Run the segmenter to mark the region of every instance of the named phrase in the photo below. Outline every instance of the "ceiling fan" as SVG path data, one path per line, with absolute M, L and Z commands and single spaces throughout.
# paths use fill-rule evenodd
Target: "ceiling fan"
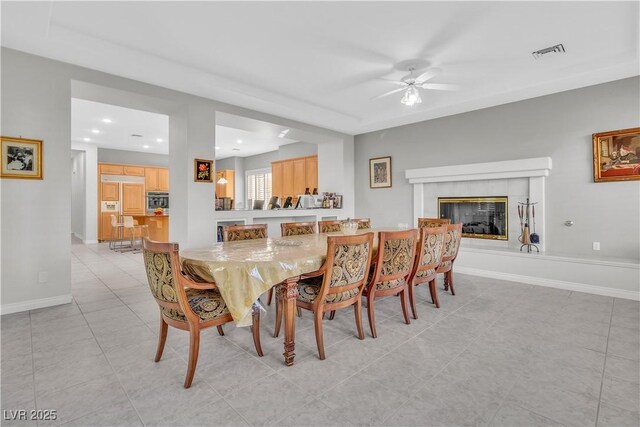
M 433 68 L 429 69 L 417 77 L 413 77 L 413 72 L 415 71 L 415 67 L 410 67 L 409 69 L 410 75 L 399 81 L 386 80 L 392 83 L 402 86 L 401 87 L 382 94 L 371 99 L 378 99 L 403 91 L 405 92 L 401 100 L 401 103 L 408 106 L 412 106 L 416 104 L 420 104 L 422 100 L 418 89 L 454 91 L 458 89 L 458 86 L 450 84 L 427 83 L 427 81 L 439 74 L 441 70 L 437 68 Z

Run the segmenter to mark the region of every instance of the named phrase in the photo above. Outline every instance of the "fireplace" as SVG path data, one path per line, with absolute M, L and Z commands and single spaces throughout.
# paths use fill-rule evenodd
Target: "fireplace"
M 446 218 L 450 219 L 452 223 L 462 223 L 462 236 L 470 238 L 490 239 L 497 240 L 508 240 L 508 197 L 468 197 L 464 198 L 442 197 L 438 197 L 438 210 L 440 218 Z

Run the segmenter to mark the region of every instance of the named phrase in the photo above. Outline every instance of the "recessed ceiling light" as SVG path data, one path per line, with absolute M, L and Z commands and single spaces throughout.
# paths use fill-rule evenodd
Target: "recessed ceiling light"
M 156 142 L 160 143 L 163 142 L 163 139 L 161 138 L 158 138 L 157 137 Z
M 103 120 L 102 118 L 102 122 L 107 123 L 112 123 L 112 120 L 108 118 L 104 118 Z
M 92 141 L 91 140 L 90 138 L 86 137 L 85 138 L 84 136 L 83 141 L 88 142 Z
M 284 138 L 290 131 L 290 129 L 286 129 L 282 131 L 281 131 L 279 135 L 277 135 L 281 138 Z
M 238 144 L 242 144 L 244 142 L 240 139 L 238 139 L 237 142 Z
M 90 131 L 94 134 L 99 134 L 100 132 L 101 131 L 97 129 L 93 129 Z
M 222 147 L 216 146 L 215 147 L 216 150 L 221 148 Z
M 147 149 L 151 147 L 148 145 L 143 145 L 143 148 Z

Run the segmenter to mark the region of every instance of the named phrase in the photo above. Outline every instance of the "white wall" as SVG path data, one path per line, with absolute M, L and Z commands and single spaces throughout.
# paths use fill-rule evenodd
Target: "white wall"
M 98 150 L 95 144 L 72 142 L 72 150 L 78 152 L 82 152 L 84 156 L 84 201 L 85 205 L 83 214 L 84 218 L 84 228 L 81 233 L 81 239 L 86 243 L 97 243 L 98 223 L 98 210 L 97 206 L 98 190 L 98 164 L 97 154 Z
M 328 138 L 346 138 L 340 133 L 123 78 L 9 49 L 2 48 L 1 93 L 1 125 L 3 135 L 43 139 L 44 180 L 0 180 L 0 213 L 2 220 L 0 232 L 2 314 L 67 302 L 71 299 L 70 245 L 71 223 L 71 153 L 70 134 L 71 96 L 169 115 L 170 152 L 169 156 L 171 204 L 170 237 L 184 248 L 212 244 L 215 240 L 214 184 L 194 183 L 193 178 L 193 158 L 198 157 L 215 159 L 215 113 L 219 111 L 316 133 Z M 96 192 L 86 186 L 87 216 L 97 218 L 97 212 L 89 213 L 89 200 L 97 200 L 97 179 L 94 179 Z M 87 177 L 93 172 L 88 169 L 90 164 L 97 164 L 97 150 L 93 161 L 86 152 Z
M 547 252 L 563 256 L 637 261 L 640 257 L 640 181 L 593 183 L 592 133 L 639 126 L 640 108 L 638 101 L 640 79 L 636 77 L 461 114 L 355 136 L 356 216 L 371 216 L 374 226 L 391 226 L 401 222 L 412 223 L 413 190 L 404 177 L 405 169 L 551 156 L 553 165 L 546 187 L 546 226 Z M 392 155 L 393 187 L 389 189 L 369 189 L 369 158 Z M 592 251 L 592 241 L 601 242 L 601 252 Z M 566 219 L 575 221 L 574 227 L 563 226 Z
M 84 151 L 72 150 L 71 180 L 72 188 L 71 200 L 72 204 L 71 217 L 71 232 L 77 237 L 84 241 L 85 237 L 85 226 L 86 192 L 85 155 Z

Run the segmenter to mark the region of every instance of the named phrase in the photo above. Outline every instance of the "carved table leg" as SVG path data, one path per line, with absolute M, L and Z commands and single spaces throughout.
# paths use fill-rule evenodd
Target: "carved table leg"
M 298 277 L 288 279 L 279 286 L 280 300 L 284 317 L 284 353 L 283 353 L 286 365 L 289 366 L 293 365 L 295 355 L 294 351 L 295 347 L 295 325 L 296 303 L 298 292 L 297 287 Z

